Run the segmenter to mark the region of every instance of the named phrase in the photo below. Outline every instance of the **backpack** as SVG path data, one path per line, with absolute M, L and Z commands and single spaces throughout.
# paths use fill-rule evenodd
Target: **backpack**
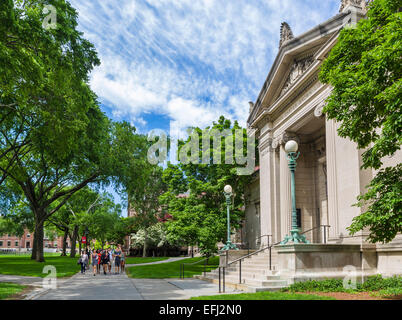
M 77 262 L 77 266 L 78 265 L 82 263 L 82 258 L 80 257 Z

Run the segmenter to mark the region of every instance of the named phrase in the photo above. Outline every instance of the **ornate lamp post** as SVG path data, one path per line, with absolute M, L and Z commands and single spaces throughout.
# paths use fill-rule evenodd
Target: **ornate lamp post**
M 231 236 L 230 227 L 230 208 L 232 193 L 232 188 L 230 185 L 226 185 L 224 188 L 224 192 L 226 200 L 227 208 L 227 241 L 226 245 L 222 248 L 222 251 L 225 251 L 233 249 L 238 250 L 238 249 L 235 245 L 231 243 L 230 234 Z
M 306 239 L 304 235 L 300 235 L 300 230 L 298 227 L 297 221 L 296 200 L 295 183 L 295 179 L 296 161 L 301 153 L 298 150 L 298 145 L 296 141 L 290 139 L 285 146 L 285 150 L 287 154 L 287 158 L 289 162 L 289 168 L 291 172 L 291 187 L 292 209 L 292 227 L 291 232 L 290 230 L 291 235 L 286 235 L 285 239 L 280 244 L 287 244 L 288 242 L 292 242 L 296 244 L 299 243 L 310 243 Z

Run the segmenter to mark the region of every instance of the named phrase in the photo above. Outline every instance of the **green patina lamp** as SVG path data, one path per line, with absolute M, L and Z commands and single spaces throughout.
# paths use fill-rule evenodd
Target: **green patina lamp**
M 300 234 L 300 229 L 298 228 L 297 219 L 296 200 L 295 183 L 295 179 L 296 161 L 301 153 L 298 150 L 298 145 L 296 141 L 290 139 L 285 146 L 285 150 L 287 154 L 287 158 L 289 163 L 289 168 L 291 172 L 291 190 L 292 210 L 291 215 L 292 213 L 292 228 L 290 232 L 290 235 L 286 235 L 285 239 L 280 243 L 282 244 L 295 243 L 293 244 L 304 243 L 309 243 L 305 236 Z
M 232 188 L 230 185 L 226 185 L 224 188 L 224 194 L 226 199 L 227 209 L 227 240 L 226 244 L 222 249 L 222 251 L 233 250 L 238 250 L 238 248 L 232 243 L 231 242 L 230 236 L 231 234 L 230 229 L 231 231 L 230 224 L 230 209 L 232 193 Z

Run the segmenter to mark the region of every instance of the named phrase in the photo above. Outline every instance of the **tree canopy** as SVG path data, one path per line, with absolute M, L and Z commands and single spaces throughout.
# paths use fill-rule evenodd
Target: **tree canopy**
M 364 213 L 354 219 L 350 229 L 353 234 L 368 227 L 370 231 L 369 240 L 373 242 L 388 242 L 395 238 L 396 234 L 402 231 L 402 163 L 392 167 L 383 168 L 384 157 L 392 156 L 400 149 L 402 141 L 402 66 L 401 62 L 402 50 L 402 5 L 400 0 L 375 0 L 369 4 L 368 17 L 359 21 L 356 26 L 343 29 L 340 33 L 338 41 L 323 64 L 320 76 L 322 82 L 330 84 L 333 88 L 324 110 L 329 119 L 334 119 L 340 123 L 338 132 L 341 137 L 347 137 L 357 143 L 358 148 L 365 150 L 362 156 L 362 169 L 372 168 L 379 171 L 368 187 L 368 192 L 358 198 L 358 206 L 367 208 Z
M 233 200 L 231 208 L 231 227 L 236 230 L 244 217 L 244 190 L 250 179 L 250 175 L 239 175 L 237 170 L 239 166 L 234 159 L 234 153 L 228 152 L 233 161 L 226 161 L 227 152 L 234 144 L 235 130 L 243 131 L 242 141 L 243 153 L 247 143 L 247 138 L 246 130 L 241 128 L 237 122 L 232 123 L 229 119 L 221 118 L 205 129 L 193 128 L 199 133 L 200 155 L 201 160 L 203 147 L 202 135 L 209 134 L 216 130 L 220 132 L 227 130 L 232 134 L 224 139 L 220 139 L 218 143 L 214 144 L 212 138 L 209 142 L 211 161 L 214 154 L 222 163 L 190 163 L 180 163 L 176 165 L 170 164 L 165 170 L 163 176 L 164 180 L 168 186 L 168 191 L 161 198 L 162 203 L 166 206 L 168 212 L 173 216 L 172 220 L 167 222 L 170 235 L 177 240 L 181 240 L 190 245 L 198 245 L 203 253 L 210 254 L 217 251 L 216 244 L 221 241 L 226 241 L 227 223 L 225 196 L 223 190 L 225 185 L 230 184 L 233 189 Z M 180 142 L 180 148 L 184 147 L 185 141 Z M 190 136 L 186 142 L 190 142 Z

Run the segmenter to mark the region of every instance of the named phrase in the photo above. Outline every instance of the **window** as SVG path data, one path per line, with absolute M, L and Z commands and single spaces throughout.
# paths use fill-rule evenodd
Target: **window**
M 19 242 L 17 241 L 15 241 L 15 246 L 18 247 L 19 246 Z
M 297 227 L 301 229 L 302 227 L 302 220 L 301 213 L 301 209 L 296 209 L 297 223 Z
M 26 242 L 26 248 L 30 248 L 30 242 L 28 242 L 30 241 Z
M 0 241 L 0 247 L 4 246 L 3 245 L 3 241 Z
M 10 247 L 11 247 L 11 241 L 7 241 L 7 246 Z
M 27 234 L 27 238 L 30 238 L 30 234 Z

